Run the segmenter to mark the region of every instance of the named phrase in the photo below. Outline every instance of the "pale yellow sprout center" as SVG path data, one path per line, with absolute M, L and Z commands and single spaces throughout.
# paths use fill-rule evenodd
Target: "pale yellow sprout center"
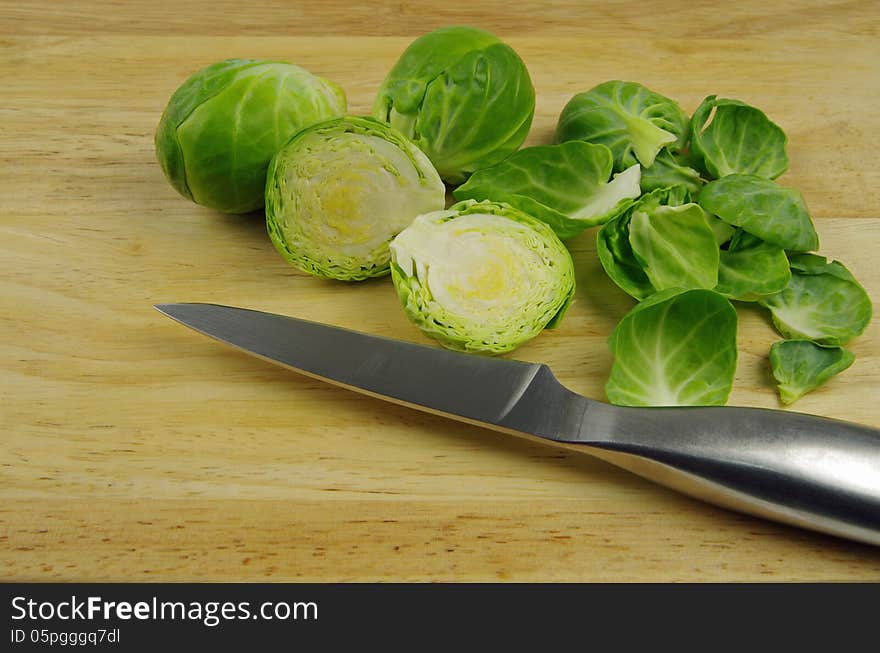
M 537 238 L 530 227 L 498 215 L 484 214 L 469 214 L 444 222 L 443 218 L 450 213 L 445 211 L 421 216 L 392 243 L 392 251 L 398 264 L 409 275 L 415 273 L 434 300 L 450 313 L 477 323 L 507 322 L 507 317 L 521 316 L 525 307 L 552 301 L 558 292 L 556 276 L 542 258 L 540 251 L 529 247 Z
M 395 145 L 379 137 L 345 132 L 334 135 L 328 144 L 325 136 L 314 134 L 307 136 L 299 146 L 300 154 L 289 171 L 288 189 L 298 208 L 282 225 L 288 240 L 306 253 L 317 247 L 315 256 L 339 255 L 353 257 L 369 256 L 384 247 L 391 238 L 408 225 L 414 215 L 434 208 L 440 197 L 439 182 L 433 183 L 420 178 L 411 160 Z

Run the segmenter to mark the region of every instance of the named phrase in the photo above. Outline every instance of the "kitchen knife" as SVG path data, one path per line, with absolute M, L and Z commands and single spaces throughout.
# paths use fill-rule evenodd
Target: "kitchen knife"
M 158 310 L 180 323 L 248 353 L 312 377 L 393 402 L 516 435 L 531 437 L 588 453 L 674 489 L 727 508 L 871 544 L 880 545 L 880 430 L 846 422 L 780 410 L 732 407 L 690 407 L 644 408 L 614 406 L 580 396 L 561 385 L 546 365 L 467 354 L 370 335 L 275 314 L 212 304 L 183 303 L 155 305 Z

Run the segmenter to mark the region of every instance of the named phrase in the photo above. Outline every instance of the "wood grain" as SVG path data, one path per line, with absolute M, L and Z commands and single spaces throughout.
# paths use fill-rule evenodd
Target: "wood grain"
M 815 217 L 824 254 L 844 261 L 876 301 L 880 296 L 880 169 L 874 164 L 880 120 L 875 104 L 880 88 L 880 27 L 873 3 L 743 2 L 719 10 L 716 3 L 670 2 L 667 10 L 646 12 L 643 3 L 380 3 L 265 3 L 257 13 L 238 3 L 93 2 L 0 4 L 0 73 L 5 82 L 0 110 L 0 426 L 4 439 L 0 455 L 0 578 L 8 580 L 784 580 L 880 580 L 880 550 L 719 510 L 665 490 L 594 459 L 425 415 L 299 377 L 201 338 L 158 315 L 150 305 L 166 301 L 209 301 L 278 312 L 419 342 L 424 340 L 406 320 L 387 279 L 349 285 L 311 279 L 285 264 L 268 242 L 260 215 L 223 216 L 177 197 L 154 162 L 152 134 L 169 94 L 195 69 L 228 56 L 284 58 L 338 81 L 347 91 L 352 113 L 367 112 L 380 80 L 412 38 L 430 27 L 467 22 L 498 31 L 526 60 L 538 92 L 537 114 L 529 143 L 549 142 L 559 111 L 571 95 L 612 77 L 637 80 L 678 99 L 689 112 L 709 93 L 743 99 L 762 107 L 789 134 L 791 169 L 780 181 L 802 190 Z M 600 399 L 611 363 L 606 336 L 633 302 L 607 280 L 596 260 L 592 231 L 572 241 L 579 283 L 575 304 L 559 329 L 542 335 L 516 352 L 516 358 L 547 362 L 571 389 Z M 880 425 L 880 329 L 875 322 L 852 346 L 858 358 L 851 369 L 796 404 L 798 410 Z M 732 404 L 779 407 L 768 373 L 767 350 L 778 337 L 761 311 L 741 309 L 740 358 Z

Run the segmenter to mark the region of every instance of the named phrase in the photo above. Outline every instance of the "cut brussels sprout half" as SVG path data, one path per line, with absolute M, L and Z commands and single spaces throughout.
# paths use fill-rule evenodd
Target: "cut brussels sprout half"
M 345 94 L 337 85 L 292 64 L 255 60 L 229 60 L 212 65 L 194 74 L 172 95 L 159 124 L 155 137 L 156 154 L 166 178 L 179 193 L 199 204 L 228 213 L 242 213 L 263 207 L 267 165 L 277 149 L 302 128 L 344 114 L 346 110 Z
M 612 154 L 606 146 L 579 141 L 572 141 L 556 145 L 527 147 L 516 152 L 502 162 L 473 174 L 468 181 L 453 192 L 456 199 L 491 200 L 505 202 L 549 224 L 561 239 L 571 238 L 587 228 L 604 223 L 624 210 L 641 192 L 639 183 L 640 168 L 637 164 L 612 177 Z
M 573 264 L 569 252 L 548 225 L 508 205 L 468 200 L 454 205 L 450 209 L 421 215 L 391 242 L 392 279 L 408 316 L 426 335 L 455 350 L 493 354 L 510 351 L 559 321 L 570 303 L 575 287 Z
M 513 50 L 492 34 L 472 27 L 456 26 L 436 30 L 418 38 L 407 48 L 381 85 L 373 106 L 373 115 L 398 129 L 426 153 L 444 180 L 452 184 L 461 184 L 472 172 L 499 162 L 518 149 L 528 134 L 535 108 L 535 92 L 525 64 Z
M 445 187 L 427 157 L 393 128 L 372 118 L 345 117 L 318 124 L 301 131 L 279 150 L 270 163 L 266 187 L 266 216 L 269 235 L 276 248 L 288 261 L 302 270 L 317 276 L 342 280 L 359 280 L 388 274 L 390 261 L 388 243 L 420 214 L 441 209 L 445 203 Z
M 689 119 L 676 102 L 634 82 L 608 81 L 571 98 L 562 111 L 558 122 L 556 136 L 557 142 L 580 140 L 606 145 L 613 153 L 615 171 L 621 171 L 636 163 L 649 168 L 664 147 L 676 152 L 680 151 L 687 143 Z
M 772 344 L 769 356 L 773 375 L 776 380 L 781 401 L 786 404 L 791 404 L 805 394 L 825 383 L 834 376 L 850 367 L 856 358 L 853 353 L 840 347 L 830 347 L 822 346 L 808 340 L 786 340 Z

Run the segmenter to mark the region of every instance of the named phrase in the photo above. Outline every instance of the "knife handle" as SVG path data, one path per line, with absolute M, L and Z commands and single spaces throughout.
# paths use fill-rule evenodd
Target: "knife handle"
M 880 546 L 880 430 L 831 419 L 780 410 L 728 407 L 672 408 L 633 408 L 593 404 L 590 430 L 603 429 L 602 436 L 582 434 L 581 441 L 589 441 L 593 454 L 640 475 L 693 496 L 742 512 Z

